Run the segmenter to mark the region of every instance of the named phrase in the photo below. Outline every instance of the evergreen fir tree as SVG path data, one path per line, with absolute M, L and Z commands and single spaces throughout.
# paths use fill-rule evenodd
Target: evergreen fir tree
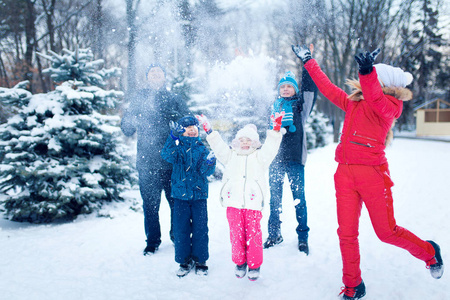
M 321 112 L 317 111 L 316 106 L 311 113 L 308 119 L 306 124 L 307 144 L 307 149 L 312 149 L 316 148 L 323 147 L 327 144 L 327 139 L 326 137 L 332 135 L 332 130 L 331 126 L 327 125 L 329 123 L 329 119 L 324 116 Z
M 67 50 L 61 55 L 51 52 L 51 56 L 41 55 L 52 61 L 52 66 L 45 70 L 58 85 L 55 90 L 45 94 L 31 94 L 19 86 L 9 89 L 0 89 L 0 100 L 5 104 L 18 106 L 18 113 L 0 126 L 0 189 L 6 196 L 2 202 L 6 217 L 14 221 L 37 223 L 46 223 L 58 220 L 72 220 L 80 214 L 88 214 L 101 208 L 103 204 L 113 201 L 122 201 L 121 192 L 130 188 L 135 181 L 135 174 L 130 162 L 126 156 L 127 150 L 122 140 L 119 126 L 120 118 L 116 116 L 109 116 L 101 113 L 113 108 L 123 96 L 123 92 L 119 91 L 102 89 L 107 78 L 120 75 L 120 69 L 103 69 L 103 60 L 94 60 L 91 51 L 87 49 L 81 49 L 73 52 Z
M 412 41 L 408 42 L 410 48 L 410 53 L 402 53 L 410 57 L 415 69 L 406 69 L 414 75 L 415 79 L 413 82 L 415 92 L 415 98 L 416 104 L 424 103 L 432 98 L 435 86 L 436 77 L 441 66 L 442 59 L 443 55 L 441 51 L 441 47 L 444 42 L 440 29 L 438 19 L 439 19 L 438 2 L 433 0 L 421 0 L 415 4 L 420 6 L 416 8 L 418 12 L 414 22 L 415 28 L 406 38 Z M 407 67 L 411 65 L 410 63 Z
M 404 2 L 400 5 L 404 6 L 399 30 L 401 43 L 399 49 L 399 54 L 392 63 L 394 66 L 398 66 L 407 71 L 413 74 L 414 78 L 412 85 L 407 88 L 413 89 L 414 100 L 405 102 L 401 117 L 396 121 L 396 126 L 399 131 L 415 128 L 414 107 L 436 97 L 444 97 L 442 90 L 446 89 L 448 85 L 443 83 L 440 79 L 445 77 L 445 73 L 446 62 L 443 60 L 444 54 L 441 52 L 445 43 L 439 23 L 439 2 L 432 0 L 419 0 L 421 1 Z

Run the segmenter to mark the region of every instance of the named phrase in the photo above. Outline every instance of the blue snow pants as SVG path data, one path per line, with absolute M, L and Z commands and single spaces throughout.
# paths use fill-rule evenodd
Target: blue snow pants
M 280 236 L 281 236 L 281 224 L 280 215 L 282 211 L 282 199 L 285 174 L 287 174 L 289 182 L 295 205 L 296 217 L 298 224 L 296 230 L 299 242 L 308 242 L 308 236 L 309 228 L 307 225 L 307 210 L 305 197 L 304 176 L 304 167 L 300 162 L 288 161 L 286 162 L 280 162 L 272 163 L 269 170 L 270 197 L 270 214 L 268 223 L 269 239 L 273 240 Z
M 186 200 L 174 199 L 174 217 L 173 221 L 175 252 L 175 261 L 180 264 L 186 263 L 190 260 L 200 263 L 205 263 L 209 257 L 208 242 L 209 244 L 208 229 L 207 200 Z
M 143 169 L 139 171 L 139 181 L 140 193 L 143 200 L 144 223 L 145 233 L 147 240 L 147 245 L 157 248 L 161 243 L 161 233 L 159 215 L 159 211 L 163 189 L 170 207 L 171 215 L 170 237 L 173 242 L 173 200 L 171 197 L 171 176 L 172 170 L 161 170 Z

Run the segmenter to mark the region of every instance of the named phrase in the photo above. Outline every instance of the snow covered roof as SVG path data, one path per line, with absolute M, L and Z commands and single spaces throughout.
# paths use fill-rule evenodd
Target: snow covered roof
M 431 100 L 420 105 L 415 108 L 414 107 L 414 111 L 421 109 L 431 108 L 432 107 L 428 107 L 435 103 L 436 103 L 435 107 L 436 109 L 439 105 L 439 108 L 450 108 L 450 103 L 439 98 L 434 98 L 436 99 Z M 444 107 L 441 106 L 443 105 Z

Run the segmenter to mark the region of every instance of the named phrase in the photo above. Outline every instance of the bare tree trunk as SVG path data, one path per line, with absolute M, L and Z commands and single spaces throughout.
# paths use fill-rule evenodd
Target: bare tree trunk
M 43 70 L 40 58 L 37 54 L 36 56 L 36 60 L 38 71 L 39 79 L 41 87 L 41 91 L 39 92 L 46 93 L 50 90 L 49 89 L 46 80 L 42 71 Z M 36 48 L 36 52 L 39 52 L 39 50 L 37 46 Z
M 55 51 L 56 51 L 55 44 L 55 30 L 54 21 L 53 23 L 54 16 L 55 4 L 56 0 L 50 0 L 50 2 L 47 2 L 47 0 L 41 0 L 44 12 L 46 15 L 46 23 L 48 32 L 49 40 L 49 46 L 50 50 Z
M 133 0 L 126 0 L 126 4 L 127 24 L 129 32 L 129 38 L 127 47 L 128 51 L 128 57 L 127 80 L 127 90 L 129 96 L 135 93 L 136 87 L 136 56 L 137 37 L 136 14 L 139 6 L 140 0 L 135 1 Z
M 41 0 L 43 10 L 45 14 L 45 21 L 47 28 L 47 34 L 49 38 L 48 47 L 53 51 L 57 51 L 55 44 L 55 31 L 54 20 L 55 6 L 56 0 Z M 36 56 L 36 60 L 39 77 L 40 82 L 42 91 L 45 93 L 49 91 L 49 85 L 52 85 L 52 83 L 47 81 L 42 71 L 43 70 L 40 58 L 39 56 Z M 36 38 L 36 52 L 39 52 L 38 47 L 39 42 Z
M 35 1 L 30 0 L 26 0 L 27 10 L 26 9 L 25 26 L 26 48 L 24 65 L 23 66 L 23 80 L 29 80 L 30 84 L 29 87 L 31 92 L 33 90 L 33 80 L 32 63 L 32 59 L 35 48 L 35 43 L 36 31 L 35 27 L 36 15 L 35 6 L 34 8 Z
M 7 86 L 5 87 L 10 87 L 10 85 L 9 81 L 8 76 L 5 65 L 2 58 L 1 53 L 0 54 L 0 79 L 3 78 L 0 82 L 3 84 L 3 83 Z
M 105 57 L 104 49 L 105 47 L 103 29 L 103 15 L 102 0 L 96 0 L 95 9 L 94 7 L 93 23 L 94 29 L 93 27 L 94 35 L 93 52 L 95 56 L 100 57 Z

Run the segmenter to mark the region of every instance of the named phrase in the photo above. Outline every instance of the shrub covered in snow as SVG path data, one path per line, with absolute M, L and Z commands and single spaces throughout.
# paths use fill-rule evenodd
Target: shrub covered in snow
M 122 140 L 119 124 L 120 117 L 102 114 L 102 112 L 113 109 L 124 93 L 120 91 L 102 89 L 107 78 L 121 74 L 119 69 L 99 69 L 103 65 L 101 60 L 92 61 L 93 57 L 90 51 L 85 48 L 72 52 L 65 49 L 63 55 L 54 54 L 46 57 L 52 61 L 52 67 L 46 70 L 56 82 L 60 83 L 55 90 L 45 94 L 31 94 L 19 85 L 11 89 L 0 89 L 0 100 L 5 104 L 17 106 L 18 113 L 0 127 L 0 189 L 6 196 L 2 201 L 6 216 L 12 220 L 36 223 L 45 223 L 57 220 L 70 220 L 81 214 L 90 213 L 98 209 L 106 202 L 123 200 L 121 192 L 136 182 L 134 170 L 125 154 L 128 150 Z
M 307 121 L 306 127 L 307 141 L 307 148 L 312 149 L 316 148 L 323 147 L 327 144 L 327 136 L 330 136 L 332 133 L 332 128 L 329 123 L 329 119 L 320 112 L 315 109 L 314 108 Z

